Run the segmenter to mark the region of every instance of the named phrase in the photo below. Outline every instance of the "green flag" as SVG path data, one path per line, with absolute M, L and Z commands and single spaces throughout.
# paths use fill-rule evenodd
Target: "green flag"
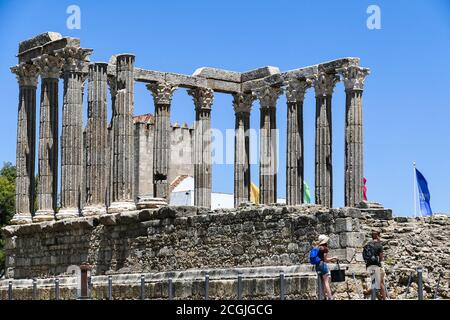
M 304 180 L 304 203 L 308 204 L 312 202 L 311 201 L 310 190 L 308 185 Z

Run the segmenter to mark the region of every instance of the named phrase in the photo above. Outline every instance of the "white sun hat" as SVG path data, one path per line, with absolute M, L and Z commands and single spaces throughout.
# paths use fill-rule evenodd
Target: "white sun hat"
M 325 244 L 328 243 L 329 239 L 329 237 L 325 235 L 321 234 L 323 235 L 320 235 L 318 239 L 319 243 L 319 245 Z

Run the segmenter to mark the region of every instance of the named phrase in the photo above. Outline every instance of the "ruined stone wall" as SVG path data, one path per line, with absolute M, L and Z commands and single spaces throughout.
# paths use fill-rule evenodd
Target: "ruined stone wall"
M 446 215 L 440 215 L 432 217 L 415 218 L 397 217 L 393 218 L 383 210 L 362 209 L 363 213 L 359 219 L 361 230 L 368 240 L 373 229 L 381 232 L 385 260 L 383 264 L 386 274 L 386 283 L 389 299 L 418 299 L 418 283 L 417 268 L 423 268 L 423 294 L 425 299 L 450 299 L 450 217 Z M 340 284 L 333 284 L 332 288 L 338 297 L 345 299 L 370 299 L 371 291 L 371 283 L 364 264 L 351 263 L 347 272 L 347 282 Z
M 450 220 L 448 216 L 415 219 L 393 218 L 383 210 L 378 210 L 378 216 L 366 209 L 328 209 L 318 206 L 289 207 L 281 206 L 250 206 L 234 210 L 220 210 L 212 212 L 192 207 L 167 207 L 154 211 L 144 210 L 122 214 L 106 215 L 99 218 L 85 218 L 20 226 L 8 226 L 3 232 L 6 239 L 7 277 L 18 279 L 64 277 L 68 265 L 88 264 L 92 266 L 92 276 L 98 288 L 94 290 L 97 297 L 105 297 L 106 283 L 103 275 L 114 274 L 118 298 L 126 298 L 138 289 L 138 283 L 128 281 L 129 277 L 145 274 L 158 289 L 149 289 L 149 298 L 165 298 L 164 287 L 170 277 L 179 282 L 178 298 L 199 298 L 205 272 L 210 273 L 212 283 L 210 295 L 219 298 L 234 298 L 238 269 L 243 272 L 248 284 L 247 298 L 277 298 L 276 287 L 279 271 L 283 270 L 292 281 L 290 298 L 314 298 L 316 293 L 314 268 L 308 263 L 308 255 L 311 245 L 321 232 L 330 235 L 331 256 L 337 255 L 343 263 L 347 276 L 347 282 L 331 285 L 338 299 L 366 299 L 370 297 L 370 280 L 362 260 L 361 249 L 373 229 L 379 229 L 382 233 L 386 259 L 385 263 L 390 299 L 417 298 L 417 286 L 416 267 L 424 266 L 424 288 L 425 298 L 433 298 L 438 280 L 440 284 L 437 294 L 439 298 L 450 298 L 449 250 Z M 5 295 L 7 291 L 7 281 L 0 281 L 0 294 Z M 29 287 L 19 285 L 16 291 L 28 292 Z M 408 279 L 412 275 L 408 297 L 406 294 Z
M 99 218 L 82 218 L 45 223 L 20 226 L 10 226 L 5 229 L 7 262 L 7 276 L 17 278 L 45 277 L 63 274 L 69 265 L 90 264 L 93 268 L 93 274 L 140 272 L 156 272 L 182 270 L 193 268 L 224 268 L 258 266 L 295 265 L 307 262 L 307 257 L 312 243 L 320 233 L 330 234 L 331 240 L 330 245 L 343 261 L 355 259 L 357 248 L 361 246 L 365 236 L 360 233 L 358 219 L 360 212 L 356 209 L 329 210 L 321 207 L 310 206 L 299 209 L 284 207 L 249 207 L 234 211 L 199 212 L 194 207 L 168 207 L 153 211 L 144 210 L 128 213 L 103 216 Z
M 391 298 L 404 298 L 407 293 L 407 287 L 410 275 L 412 275 L 410 289 L 407 297 L 417 297 L 417 267 L 423 267 L 424 287 L 424 297 L 433 298 L 438 280 L 440 283 L 437 297 L 450 299 L 450 218 L 444 215 L 422 218 L 412 218 L 398 217 L 386 220 L 374 218 L 369 215 L 364 215 L 361 220 L 362 230 L 368 234 L 373 229 L 381 230 L 385 253 L 385 267 Z

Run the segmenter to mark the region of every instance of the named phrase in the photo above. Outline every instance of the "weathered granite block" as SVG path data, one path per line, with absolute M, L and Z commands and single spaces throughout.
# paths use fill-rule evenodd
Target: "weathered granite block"
M 330 234 L 329 236 L 330 238 L 329 243 L 328 245 L 330 249 L 336 249 L 340 248 L 340 239 L 339 235 L 335 234 Z
M 54 32 L 46 32 L 41 34 L 40 34 L 30 39 L 20 42 L 19 47 L 19 53 L 26 51 L 35 47 L 41 46 L 49 42 L 57 40 L 62 39 L 62 38 L 61 34 Z
M 336 219 L 335 228 L 335 232 L 339 233 L 344 232 L 349 232 L 353 231 L 352 224 L 352 218 L 348 217 L 349 218 L 338 218 Z
M 364 245 L 365 239 L 365 234 L 361 232 L 345 232 L 340 234 L 340 246 L 344 248 L 351 247 L 356 248 L 361 247 Z
M 357 261 L 357 257 L 358 255 L 356 252 L 355 248 L 346 248 L 344 249 L 336 249 L 332 251 L 332 255 L 338 257 L 339 261 L 349 263 Z
M 362 209 L 363 212 L 367 214 L 371 217 L 375 219 L 384 220 L 391 220 L 393 219 L 392 210 L 390 209 L 372 209 L 368 208 L 370 209 Z

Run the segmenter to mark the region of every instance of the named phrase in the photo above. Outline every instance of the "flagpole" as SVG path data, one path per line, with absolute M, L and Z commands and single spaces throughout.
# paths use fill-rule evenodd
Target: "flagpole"
M 414 183 L 413 181 L 414 195 L 414 217 L 417 217 L 417 198 L 417 192 L 416 169 L 416 164 L 417 163 L 413 162 L 413 169 L 414 173 L 413 177 Z

